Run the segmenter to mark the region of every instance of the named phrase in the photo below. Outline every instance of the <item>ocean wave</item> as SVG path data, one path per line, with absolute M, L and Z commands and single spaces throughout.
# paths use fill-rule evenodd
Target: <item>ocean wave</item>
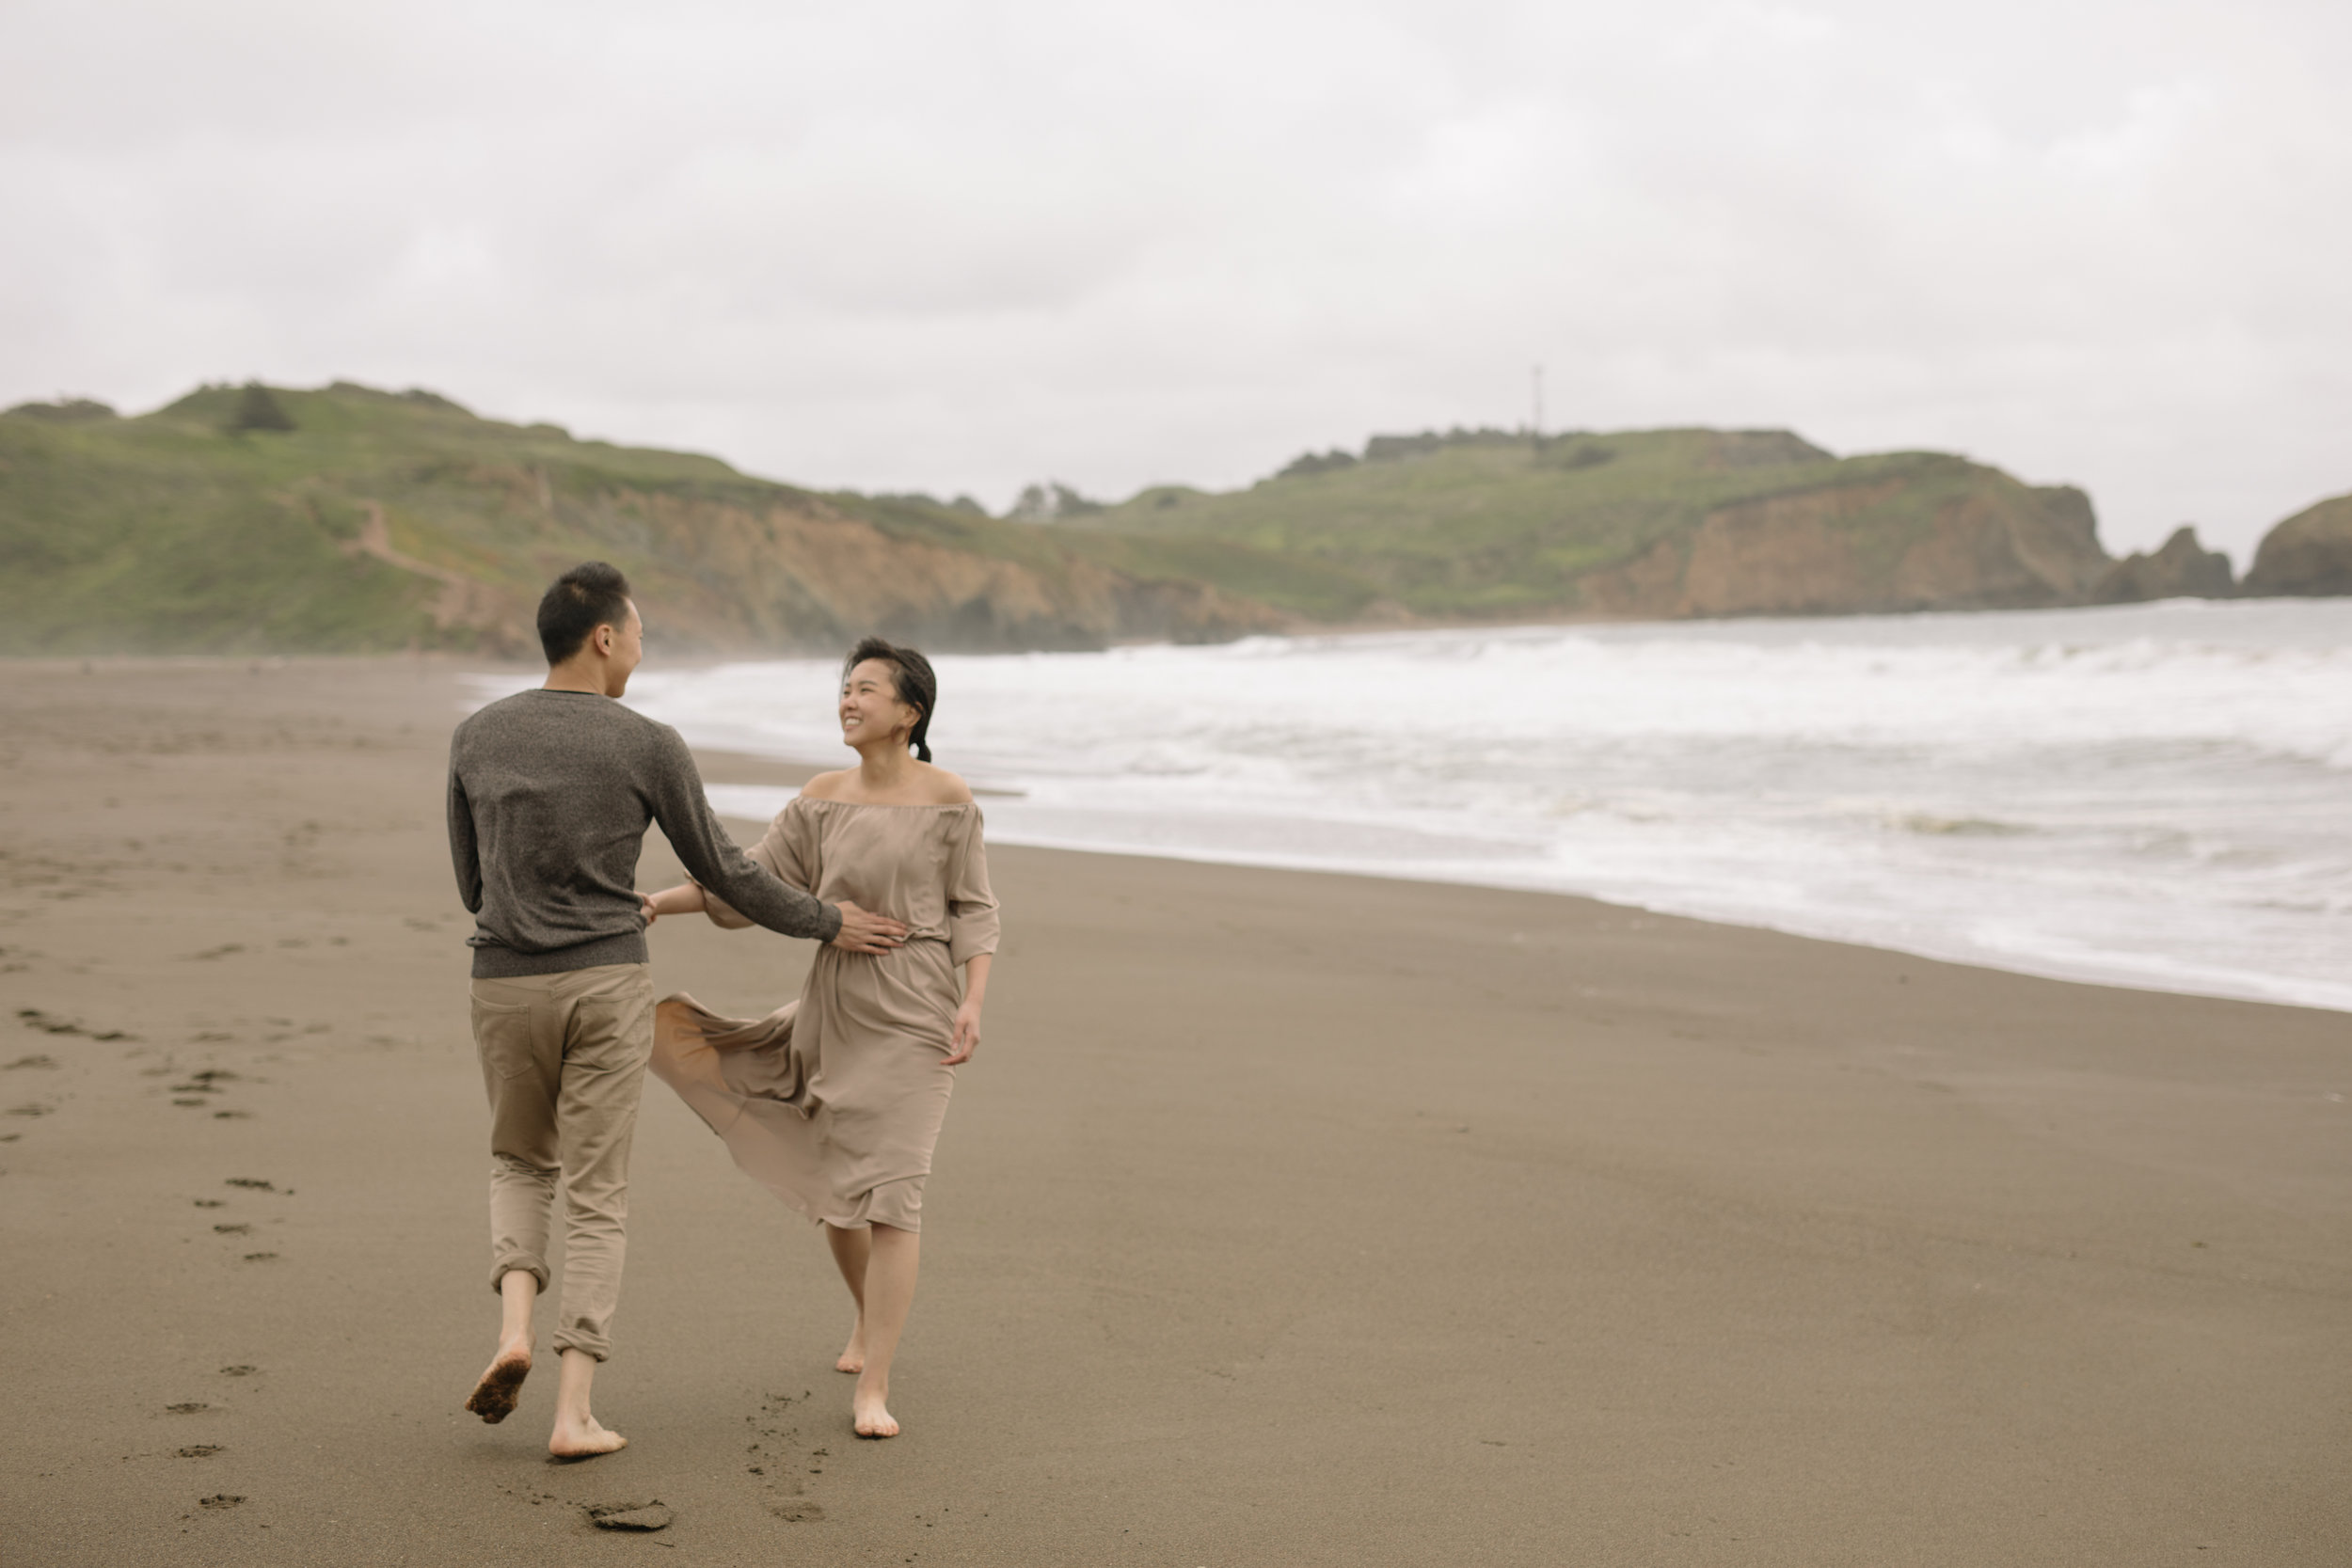
M 1534 888 L 2077 978 L 2344 1007 L 2352 841 L 2352 602 L 2272 602 L 1993 614 L 1405 632 L 939 659 L 943 700 L 930 735 L 942 760 L 979 784 L 1021 793 L 987 803 L 993 833 L 1009 842 Z M 629 700 L 702 745 L 815 760 L 842 755 L 831 715 L 837 668 L 829 660 L 787 660 L 641 674 Z

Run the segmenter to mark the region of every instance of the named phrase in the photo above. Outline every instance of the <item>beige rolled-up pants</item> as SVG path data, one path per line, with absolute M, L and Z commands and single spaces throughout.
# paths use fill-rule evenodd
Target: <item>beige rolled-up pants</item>
M 493 1291 L 511 1270 L 529 1271 L 545 1292 L 550 1278 L 547 1259 L 559 1177 L 566 1204 L 564 1271 L 553 1349 L 579 1349 L 601 1361 L 607 1357 L 625 1257 L 628 1156 L 652 1041 L 653 994 L 648 965 L 623 964 L 516 978 L 477 978 L 470 983 L 472 1022 L 492 1115 L 490 1202 Z

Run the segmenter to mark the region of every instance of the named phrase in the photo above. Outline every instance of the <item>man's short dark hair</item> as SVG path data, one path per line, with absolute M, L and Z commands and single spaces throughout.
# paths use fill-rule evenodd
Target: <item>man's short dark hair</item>
M 597 626 L 622 626 L 628 618 L 630 587 L 620 570 L 604 562 L 587 562 L 568 570 L 548 588 L 538 607 L 536 621 L 538 633 L 548 665 L 558 665 L 579 653 Z

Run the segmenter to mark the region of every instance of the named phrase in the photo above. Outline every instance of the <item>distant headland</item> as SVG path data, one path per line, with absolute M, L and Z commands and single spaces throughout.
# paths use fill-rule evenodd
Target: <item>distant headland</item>
M 1691 429 L 1542 436 L 1486 429 L 1372 437 L 1360 452 L 1308 453 L 1248 489 L 1220 493 L 1157 485 L 1113 505 L 1057 484 L 1035 485 L 1001 518 L 965 499 L 819 492 L 751 477 L 712 457 L 578 440 L 558 426 L 485 420 L 445 396 L 336 383 L 318 389 L 213 385 L 135 419 L 87 400 L 24 404 L 0 414 L 0 654 L 356 652 L 421 647 L 527 657 L 532 607 L 544 581 L 583 556 L 613 560 L 637 584 L 656 645 L 710 653 L 828 651 L 870 629 L 941 650 L 1072 649 L 1363 626 L 2033 608 L 2193 595 L 2352 594 L 2352 495 L 2324 501 L 2272 529 L 2243 583 L 2185 527 L 2156 552 L 2110 559 L 2083 491 L 2026 485 L 1997 469 L 1935 451 L 1837 457 L 1788 432 Z

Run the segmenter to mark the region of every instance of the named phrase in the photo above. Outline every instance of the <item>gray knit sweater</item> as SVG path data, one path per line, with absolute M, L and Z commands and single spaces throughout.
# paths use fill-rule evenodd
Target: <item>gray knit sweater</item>
M 447 820 L 456 877 L 466 908 L 477 916 L 472 974 L 477 978 L 511 977 L 648 960 L 635 878 L 640 850 L 648 823 L 658 823 L 691 876 L 754 921 L 787 935 L 830 941 L 840 929 L 840 911 L 782 882 L 750 861 L 721 826 L 707 802 L 691 755 L 676 732 L 598 694 L 533 689 L 487 705 L 460 723 L 452 739 Z

